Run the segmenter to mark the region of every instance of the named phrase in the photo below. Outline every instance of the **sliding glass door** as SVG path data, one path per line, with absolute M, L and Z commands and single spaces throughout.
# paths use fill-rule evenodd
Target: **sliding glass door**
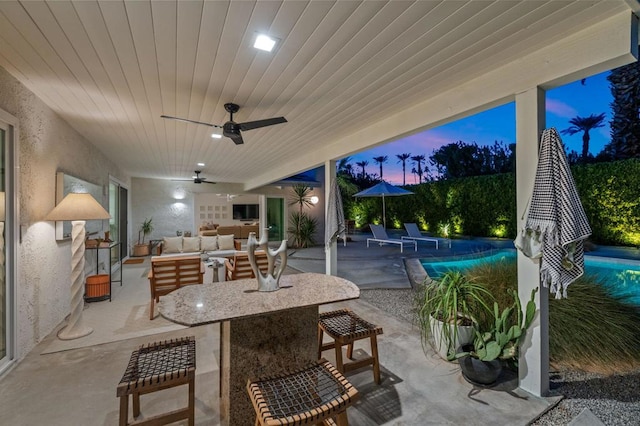
M 266 224 L 269 230 L 268 241 L 282 241 L 285 237 L 284 204 L 284 198 L 267 198 L 267 219 Z
M 112 178 L 109 184 L 109 212 L 111 217 L 109 221 L 110 237 L 112 241 L 121 243 L 118 258 L 118 251 L 114 249 L 111 254 L 111 261 L 112 265 L 124 259 L 128 254 L 128 219 L 128 190 L 118 182 Z
M 12 230 L 13 223 L 12 206 L 13 193 L 12 188 L 13 176 L 8 175 L 13 171 L 13 128 L 10 124 L 3 120 L 4 112 L 0 110 L 0 373 L 6 369 L 14 357 L 15 339 L 15 333 L 14 276 L 13 260 L 15 251 L 14 234 Z

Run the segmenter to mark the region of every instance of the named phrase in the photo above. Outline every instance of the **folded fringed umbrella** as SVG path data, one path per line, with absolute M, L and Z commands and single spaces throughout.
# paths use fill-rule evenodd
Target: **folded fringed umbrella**
M 542 258 L 540 271 L 542 284 L 549 287 L 550 292 L 554 293 L 557 298 L 567 297 L 567 286 L 584 274 L 584 241 L 592 232 L 578 194 L 566 157 L 561 139 L 555 128 L 544 130 L 541 139 L 539 159 L 525 227 L 527 238 L 535 238 L 536 233 L 542 236 Z
M 330 192 L 329 198 L 327 202 L 327 215 L 325 229 L 325 244 L 326 250 L 329 250 L 331 244 L 340 236 L 346 243 L 346 225 L 341 194 L 337 180 L 334 180 Z

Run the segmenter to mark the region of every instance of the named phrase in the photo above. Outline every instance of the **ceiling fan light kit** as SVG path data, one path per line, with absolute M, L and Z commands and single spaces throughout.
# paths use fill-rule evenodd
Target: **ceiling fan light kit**
M 225 103 L 224 106 L 225 110 L 230 113 L 230 120 L 223 124 L 222 126 L 183 118 L 165 115 L 161 115 L 161 118 L 179 121 L 188 123 L 204 125 L 211 127 L 222 129 L 222 135 L 229 138 L 237 145 L 245 143 L 240 132 L 287 122 L 287 120 L 283 117 L 277 117 L 241 123 L 237 123 L 233 121 L 233 114 L 239 111 L 239 105 L 232 103 Z M 220 138 L 217 131 L 214 131 L 211 136 L 213 138 Z

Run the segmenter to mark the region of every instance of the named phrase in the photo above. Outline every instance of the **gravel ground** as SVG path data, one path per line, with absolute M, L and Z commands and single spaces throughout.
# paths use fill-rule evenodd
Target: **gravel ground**
M 550 378 L 550 396 L 564 395 L 564 399 L 558 404 L 531 424 L 535 426 L 555 426 L 566 425 L 586 408 L 590 410 L 602 423 L 608 426 L 640 426 L 640 370 L 624 375 L 605 376 L 596 374 L 569 370 L 552 371 Z M 393 289 L 389 290 L 380 289 L 376 290 L 362 290 L 360 298 L 392 315 L 413 324 L 414 322 L 412 308 L 414 300 L 414 291 L 410 289 Z

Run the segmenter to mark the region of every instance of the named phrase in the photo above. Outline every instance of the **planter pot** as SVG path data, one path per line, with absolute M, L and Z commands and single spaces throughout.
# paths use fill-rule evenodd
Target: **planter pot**
M 110 288 L 109 287 L 109 275 L 105 274 L 100 274 L 96 275 L 86 276 L 85 297 L 89 299 L 97 298 L 109 295 Z
M 475 336 L 474 327 L 470 326 L 456 325 L 448 323 L 445 323 L 430 316 L 430 324 L 433 347 L 440 356 L 442 358 L 446 360 L 448 352 L 455 351 L 455 349 L 473 342 Z M 445 341 L 447 335 L 443 333 L 443 327 L 449 327 L 448 336 L 454 336 L 454 327 L 457 327 L 456 341 L 451 342 Z
M 149 244 L 135 244 L 133 247 L 133 252 L 132 256 L 136 257 L 143 256 L 148 256 L 150 253 Z
M 498 359 L 491 361 L 485 361 L 469 356 L 465 356 L 458 359 L 459 364 L 463 375 L 467 381 L 471 383 L 485 386 L 493 384 L 496 382 L 502 371 L 502 362 Z M 460 351 L 468 351 L 474 348 L 470 345 L 463 345 Z

